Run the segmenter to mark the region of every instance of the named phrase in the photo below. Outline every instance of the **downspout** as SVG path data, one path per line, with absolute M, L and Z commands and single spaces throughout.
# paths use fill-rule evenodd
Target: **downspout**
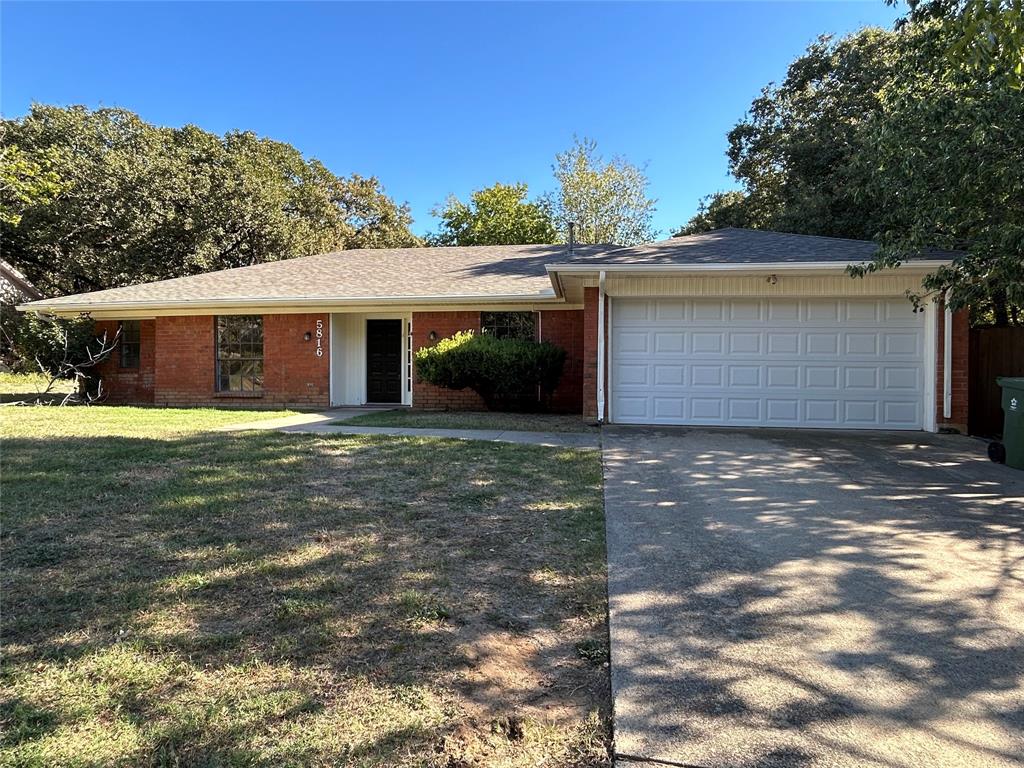
M 597 415 L 598 423 L 604 423 L 605 417 L 605 292 L 606 272 L 603 270 L 599 272 L 598 311 L 597 334 L 598 332 L 597 347 Z
M 948 292 L 944 299 L 944 320 L 943 341 L 944 345 L 943 356 L 943 419 L 951 419 L 952 411 L 952 312 L 948 305 Z

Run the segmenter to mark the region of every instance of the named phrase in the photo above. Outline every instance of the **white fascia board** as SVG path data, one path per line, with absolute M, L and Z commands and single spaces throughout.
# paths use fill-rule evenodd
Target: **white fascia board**
M 839 271 L 864 262 L 775 262 L 753 263 L 715 263 L 667 265 L 596 264 L 549 264 L 544 266 L 550 275 L 564 274 L 571 275 L 597 274 L 602 271 L 609 273 L 706 273 L 737 272 L 756 273 L 790 271 Z M 902 263 L 899 269 L 914 271 L 926 271 L 951 264 L 952 260 L 915 260 Z
M 121 301 L 89 302 L 36 301 L 16 306 L 16 310 L 67 316 L 93 312 L 130 311 L 151 312 L 157 310 L 210 310 L 261 307 L 272 309 L 283 307 L 294 307 L 316 309 L 327 307 L 366 306 L 392 306 L 472 304 L 501 304 L 564 303 L 561 298 L 551 291 L 536 294 L 484 295 L 393 296 L 379 297 L 257 297 L 209 300 Z

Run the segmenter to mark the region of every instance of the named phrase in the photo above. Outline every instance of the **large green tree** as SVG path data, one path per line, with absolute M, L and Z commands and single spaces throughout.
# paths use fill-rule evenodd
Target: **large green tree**
M 862 131 L 864 117 L 879 111 L 879 86 L 892 79 L 900 53 L 897 34 L 872 27 L 838 40 L 825 35 L 790 65 L 783 81 L 766 86 L 745 117 L 728 133 L 730 171 L 743 186 L 742 197 L 733 193 L 713 197 L 683 231 L 696 231 L 730 225 L 830 236 L 869 239 L 877 232 L 877 205 L 863 194 L 866 181 L 862 168 L 853 162 L 864 150 Z
M 654 239 L 658 235 L 652 222 L 656 201 L 647 196 L 648 179 L 643 169 L 618 156 L 607 160 L 598 154 L 596 141 L 578 137 L 571 148 L 557 155 L 553 170 L 558 187 L 554 197 L 555 218 L 563 228 L 570 223 L 576 223 L 576 236 L 579 242 L 596 244 L 605 243 L 632 245 Z
M 508 185 L 497 183 L 491 187 L 472 192 L 468 204 L 451 195 L 443 206 L 431 212 L 442 220 L 440 231 L 428 238 L 432 245 L 457 246 L 550 243 L 556 242 L 557 233 L 552 217 L 550 204 L 543 198 L 533 201 L 528 200 L 528 186 L 522 183 Z
M 891 267 L 931 246 L 961 249 L 967 253 L 950 269 L 941 269 L 929 277 L 917 301 L 947 293 L 953 307 L 971 306 L 977 319 L 1002 324 L 1013 321 L 1024 298 L 1022 277 L 1024 209 L 1024 100 L 1010 77 L 980 76 L 976 68 L 961 66 L 951 54 L 959 31 L 942 20 L 910 20 L 894 31 L 865 29 L 841 39 L 821 38 L 790 66 L 782 83 L 769 85 L 729 135 L 730 168 L 743 190 L 711 196 L 682 231 L 693 232 L 724 226 L 743 226 L 810 234 L 877 240 L 883 246 L 873 264 L 853 274 Z
M 965 256 L 927 277 L 922 296 L 946 294 L 953 308 L 972 307 L 976 320 L 1002 325 L 1024 322 L 1024 151 L 1024 95 L 1007 76 L 980 78 L 976 69 L 947 65 L 951 36 L 959 33 L 946 25 L 929 23 L 903 62 L 904 69 L 879 89 L 879 109 L 866 118 L 863 131 L 864 151 L 855 161 L 866 180 L 862 193 L 876 205 L 877 238 L 883 246 L 876 260 L 855 274 L 898 266 L 903 260 L 932 246 L 965 250 Z
M 347 248 L 415 245 L 408 208 L 394 204 L 374 178 L 336 176 L 316 160 L 306 160 L 296 148 L 242 131 L 219 136 L 190 125 L 177 129 L 153 126 L 128 110 L 34 105 L 27 116 L 0 122 L 0 180 L 0 228 L 5 256 L 47 295 L 87 291 Z
M 942 25 L 946 40 L 945 53 L 953 66 L 974 79 L 987 80 L 1002 80 L 1016 90 L 1024 90 L 1024 0 L 907 0 L 908 12 L 898 25 L 935 21 Z M 898 5 L 900 0 L 885 0 L 890 5 Z
M 700 201 L 698 211 L 688 223 L 672 234 L 676 236 L 692 234 L 729 227 L 756 228 L 755 218 L 748 206 L 749 197 L 745 192 L 737 190 L 712 193 Z

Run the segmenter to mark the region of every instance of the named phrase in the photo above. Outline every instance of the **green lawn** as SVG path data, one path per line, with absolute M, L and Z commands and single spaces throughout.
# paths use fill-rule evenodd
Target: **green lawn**
M 343 425 L 424 428 L 499 430 L 550 432 L 595 432 L 599 429 L 581 417 L 573 415 L 458 411 L 447 412 L 407 409 L 399 409 L 376 412 L 334 422 Z
M 0 372 L 0 402 L 4 402 L 26 400 L 43 392 L 49 384 L 49 376 L 41 373 L 22 373 Z M 53 384 L 50 394 L 59 400 L 65 395 L 74 390 L 74 382 L 69 380 L 59 380 Z
M 608 765 L 604 546 L 599 456 L 593 451 L 426 439 L 199 431 L 231 419 L 252 420 L 253 412 L 108 408 L 2 408 L 4 663 L 0 676 L 0 764 L 13 766 L 366 765 Z

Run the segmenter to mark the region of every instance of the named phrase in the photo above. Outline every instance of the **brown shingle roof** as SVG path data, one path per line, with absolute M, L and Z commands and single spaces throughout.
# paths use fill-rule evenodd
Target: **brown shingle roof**
M 350 250 L 298 258 L 52 299 L 28 306 L 36 310 L 84 310 L 131 305 L 210 304 L 248 300 L 255 304 L 265 301 L 352 300 L 487 297 L 553 298 L 554 293 L 544 265 L 566 259 L 566 245 L 514 245 L 498 246 L 378 249 Z M 592 253 L 608 248 L 601 246 L 576 246 L 576 254 Z
M 600 254 L 592 254 L 583 259 L 567 259 L 568 263 L 618 264 L 644 266 L 660 266 L 714 264 L 817 263 L 832 262 L 846 264 L 860 263 L 870 259 L 878 249 L 878 244 L 872 241 L 828 237 L 737 228 L 724 228 L 703 233 L 682 236 L 636 246 L 612 249 Z M 955 259 L 959 252 L 930 249 L 921 256 L 933 259 Z
M 571 256 L 565 245 L 528 245 L 350 250 L 273 262 L 192 276 L 34 302 L 27 308 L 62 313 L 102 310 L 248 305 L 315 305 L 319 303 L 414 303 L 428 301 L 534 301 L 557 300 L 545 265 L 570 265 L 577 270 L 583 265 L 689 267 L 707 264 L 825 263 L 844 264 L 863 262 L 874 254 L 878 247 L 874 242 L 730 228 L 630 247 L 606 245 L 577 245 Z M 933 250 L 923 256 L 951 260 L 959 253 Z

